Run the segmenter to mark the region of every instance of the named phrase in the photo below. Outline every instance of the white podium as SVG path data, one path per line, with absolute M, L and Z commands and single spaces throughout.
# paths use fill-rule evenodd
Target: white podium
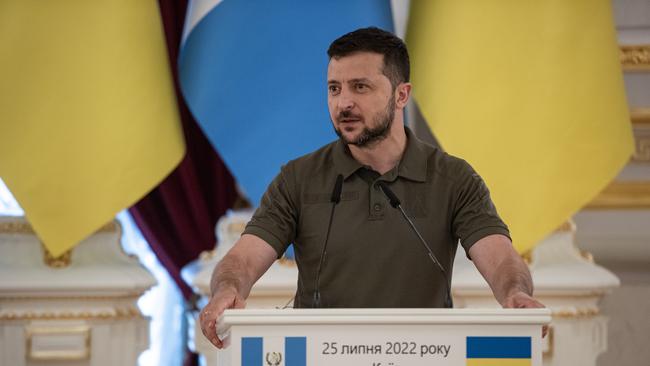
M 225 341 L 226 347 L 217 353 L 217 364 L 221 366 L 323 366 L 327 365 L 348 366 L 366 365 L 370 366 L 479 365 L 542 365 L 542 326 L 551 322 L 551 314 L 549 309 L 288 309 L 278 310 L 251 309 L 247 310 L 226 310 L 218 324 L 218 332 Z

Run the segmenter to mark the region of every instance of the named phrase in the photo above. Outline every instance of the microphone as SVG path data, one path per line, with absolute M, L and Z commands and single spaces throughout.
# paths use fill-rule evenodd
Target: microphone
M 449 308 L 453 308 L 453 305 L 448 275 L 438 259 L 437 258 L 410 218 L 403 209 L 400 201 L 395 194 L 384 181 L 378 181 L 377 183 L 388 199 L 391 206 L 399 210 L 419 239 L 420 242 L 424 247 L 433 263 L 437 266 L 444 278 L 446 292 L 445 307 Z
M 343 175 L 339 174 L 336 179 L 335 185 L 331 196 L 330 201 L 332 204 L 329 221 L 326 234 L 325 240 L 323 244 L 318 267 L 315 280 L 312 308 L 321 308 L 321 297 L 319 289 L 320 281 L 320 276 L 324 262 L 325 257 L 326 253 L 326 249 L 331 229 L 333 218 L 334 213 L 336 205 L 340 202 L 343 182 Z

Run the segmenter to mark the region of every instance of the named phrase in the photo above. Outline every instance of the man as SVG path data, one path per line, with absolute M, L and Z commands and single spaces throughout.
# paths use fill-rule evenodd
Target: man
M 418 140 L 403 124 L 403 113 L 411 92 L 408 55 L 405 44 L 392 34 L 375 28 L 365 28 L 346 34 L 333 42 L 328 51 L 328 106 L 331 119 L 339 140 L 287 164 L 269 187 L 252 219 L 239 240 L 215 269 L 211 284 L 212 297 L 199 316 L 203 332 L 216 347 L 223 347 L 215 332 L 215 320 L 226 308 L 242 308 L 253 284 L 293 242 L 299 271 L 298 288 L 294 302 L 295 307 L 442 307 L 445 302 L 458 241 L 491 287 L 496 298 L 503 307 L 543 307 L 532 297 L 532 281 L 527 267 L 513 248 L 506 225 L 499 218 L 481 179 L 468 164 Z M 430 246 L 448 276 L 431 261 L 416 235 L 398 211 L 389 205 L 381 184 L 386 184 L 402 201 L 405 210 Z M 343 177 L 342 192 L 334 214 L 331 196 L 339 174 Z M 326 240 L 327 248 L 320 273 L 319 269 Z M 320 304 L 314 304 L 316 290 L 321 294 Z

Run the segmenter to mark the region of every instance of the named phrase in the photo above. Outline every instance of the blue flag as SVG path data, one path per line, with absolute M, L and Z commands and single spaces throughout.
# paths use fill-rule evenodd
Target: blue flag
M 327 48 L 333 40 L 346 33 L 362 27 L 373 26 L 388 30 L 393 28 L 389 0 L 254 1 L 250 0 L 212 0 L 212 5 L 198 4 L 188 10 L 188 25 L 179 58 L 179 72 L 182 92 L 192 113 L 253 204 L 257 205 L 266 188 L 283 164 L 336 139 L 327 110 Z M 192 12 L 201 14 L 200 20 L 190 19 Z
M 241 366 L 281 365 L 288 366 L 306 366 L 307 360 L 307 352 L 306 337 L 242 337 L 241 342 Z

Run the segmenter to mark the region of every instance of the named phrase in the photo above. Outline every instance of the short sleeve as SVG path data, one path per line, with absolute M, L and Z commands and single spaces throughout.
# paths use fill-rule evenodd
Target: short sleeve
M 243 234 L 252 234 L 262 239 L 272 246 L 280 258 L 290 244 L 294 241 L 296 235 L 298 216 L 298 209 L 294 197 L 298 196 L 292 173 L 291 166 L 283 166 L 280 172 L 268 187 L 262 198 L 259 206 L 244 230 Z
M 452 228 L 455 239 L 459 240 L 469 258 L 469 249 L 479 240 L 489 235 L 496 234 L 501 234 L 510 238 L 510 234 L 507 226 L 500 218 L 490 196 L 489 190 L 482 179 L 467 162 L 462 161 L 458 175 L 459 179 L 455 183 L 455 201 L 453 207 Z

